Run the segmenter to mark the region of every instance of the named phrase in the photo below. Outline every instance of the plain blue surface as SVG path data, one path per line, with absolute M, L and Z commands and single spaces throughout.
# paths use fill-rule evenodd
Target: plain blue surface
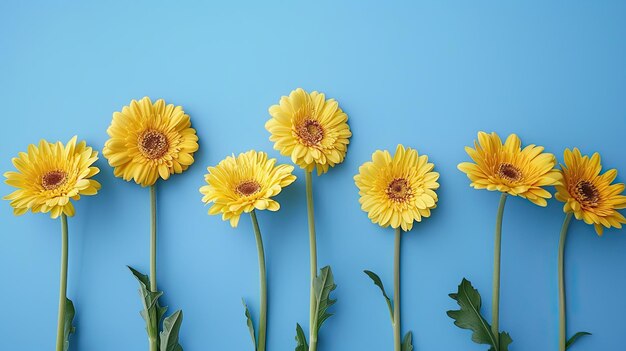
M 256 317 L 258 310 L 257 257 L 251 225 L 245 216 L 236 230 L 217 216 L 208 216 L 198 191 L 207 168 L 227 155 L 255 148 L 289 163 L 273 149 L 264 126 L 268 107 L 297 87 L 325 92 L 347 112 L 353 135 L 345 162 L 314 181 L 320 265 L 331 264 L 337 281 L 335 315 L 322 327 L 319 350 L 391 350 L 392 332 L 384 300 L 362 270 L 373 269 L 391 289 L 393 233 L 370 223 L 360 208 L 353 176 L 375 149 L 393 149 L 400 142 L 430 156 L 441 176 L 440 203 L 433 215 L 404 236 L 402 266 L 402 329 L 414 331 L 415 350 L 486 350 L 470 341 L 470 332 L 456 328 L 444 312 L 457 306 L 446 294 L 455 290 L 462 277 L 468 277 L 484 296 L 484 314 L 490 314 L 493 228 L 499 194 L 474 190 L 455 165 L 468 159 L 462 147 L 472 144 L 478 130 L 520 134 L 523 142 L 541 144 L 562 159 L 563 148 L 577 146 L 587 153 L 600 151 L 604 165 L 620 170 L 619 181 L 625 181 L 626 119 L 626 4 L 622 2 L 432 2 L 385 4 L 357 1 L 345 5 L 334 2 L 230 2 L 226 3 L 130 1 L 92 3 L 3 1 L 0 5 L 0 171 L 12 170 L 10 158 L 41 138 L 67 141 L 74 133 L 101 151 L 113 112 L 143 95 L 184 106 L 198 132 L 201 147 L 190 170 L 158 185 L 159 244 L 158 280 L 171 311 L 181 307 L 185 314 L 180 341 L 186 350 L 252 350 L 240 300 L 245 297 Z M 77 215 L 69 220 L 70 242 L 69 294 L 78 312 L 71 351 L 147 350 L 136 282 L 124 265 L 148 271 L 149 190 L 116 178 L 103 158 L 97 162 L 102 190 L 96 197 L 85 197 L 76 204 Z M 561 204 L 552 199 L 544 209 L 518 198 L 511 198 L 506 205 L 503 240 L 501 327 L 515 339 L 510 350 L 557 350 L 557 303 L 556 260 L 558 233 L 564 216 Z M 55 340 L 61 224 L 43 215 L 13 216 L 8 201 L 0 202 L 0 337 L 6 350 L 52 350 Z M 595 334 L 580 341 L 572 350 L 622 350 L 626 304 L 626 235 L 614 229 L 597 238 L 592 227 L 576 221 L 571 228 L 566 259 L 570 334 L 584 329 Z M 269 276 L 269 350 L 293 350 L 296 321 L 308 329 L 308 245 L 303 172 L 297 169 L 298 180 L 277 197 L 282 206 L 280 212 L 258 214 L 265 241 Z M 7 194 L 12 188 L 1 183 L 0 193 Z

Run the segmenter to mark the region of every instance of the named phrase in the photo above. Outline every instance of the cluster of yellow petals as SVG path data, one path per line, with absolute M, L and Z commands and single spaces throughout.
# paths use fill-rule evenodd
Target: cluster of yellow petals
M 398 145 L 395 153 L 392 157 L 388 151 L 377 150 L 372 156 L 372 160 L 363 164 L 359 169 L 359 173 L 354 178 L 356 184 L 359 189 L 361 207 L 372 221 L 383 227 L 401 228 L 405 231 L 411 230 L 414 222 L 430 216 L 431 210 L 435 208 L 438 200 L 435 190 L 439 188 L 438 180 L 439 176 L 438 172 L 433 172 L 434 164 L 428 162 L 428 158 L 425 154 L 420 156 L 416 150 Z
M 611 184 L 617 176 L 617 172 L 614 168 L 600 175 L 602 168 L 600 156 L 597 152 L 590 157 L 582 154 L 576 147 L 573 151 L 567 148 L 564 153 L 564 160 L 565 164 L 560 167 L 563 178 L 563 183 L 556 186 L 556 199 L 565 203 L 563 209 L 566 213 L 573 212 L 576 218 L 594 226 L 597 234 L 602 235 L 604 227 L 608 228 L 612 227 L 621 228 L 626 219 L 617 209 L 626 209 L 626 196 L 622 195 L 625 187 L 623 183 Z
M 161 99 L 153 103 L 147 96 L 139 101 L 132 100 L 129 106 L 124 106 L 121 112 L 115 112 L 110 127 L 106 130 L 110 138 L 105 144 L 103 154 L 113 168 L 115 176 L 120 177 L 127 181 L 133 180 L 142 186 L 152 186 L 160 178 L 167 180 L 171 174 L 184 172 L 194 162 L 193 153 L 198 150 L 198 138 L 195 131 L 191 126 L 190 118 L 183 110 L 181 106 L 168 105 Z
M 543 187 L 555 185 L 557 199 L 565 203 L 564 211 L 573 213 L 576 218 L 594 226 L 600 236 L 604 227 L 621 228 L 626 219 L 618 210 L 626 208 L 623 183 L 612 184 L 618 173 L 613 169 L 602 174 L 599 153 L 584 157 L 577 148 L 565 150 L 562 170 L 555 170 L 556 158 L 541 146 L 529 145 L 522 149 L 520 137 L 511 133 L 503 144 L 497 133 L 479 132 L 473 147 L 464 148 L 474 162 L 462 162 L 457 167 L 469 177 L 473 188 L 501 192 L 525 198 L 538 205 L 545 206 L 552 195 Z M 171 174 L 184 172 L 194 161 L 193 153 L 198 150 L 198 137 L 182 107 L 145 97 L 139 101 L 133 100 L 119 112 L 114 113 L 103 153 L 114 170 L 115 176 L 146 186 L 152 185 L 160 178 L 167 180 Z M 5 172 L 6 183 L 18 189 L 3 198 L 10 201 L 16 216 L 28 211 L 49 213 L 54 219 L 62 214 L 73 216 L 75 211 L 70 199 L 77 200 L 83 195 L 95 195 L 101 184 L 91 178 L 100 171 L 91 165 L 97 160 L 97 152 L 75 136 L 66 145 L 41 140 L 38 146 L 29 144 L 28 150 L 12 160 L 17 172 Z M 416 150 L 398 145 L 393 157 L 388 151 L 376 150 L 370 162 L 363 163 L 354 179 L 359 190 L 361 207 L 372 221 L 382 226 L 411 230 L 414 222 L 430 216 L 430 211 L 437 206 L 438 173 L 425 155 L 420 156 Z M 268 109 L 272 117 L 265 125 L 275 148 L 309 173 L 315 168 L 320 175 L 344 160 L 351 134 L 346 115 L 333 99 L 326 100 L 324 94 L 296 89 Z M 208 214 L 220 214 L 235 228 L 242 213 L 248 213 L 255 209 L 275 211 L 281 206 L 271 198 L 295 180 L 292 165 L 279 165 L 265 153 L 252 150 L 241 154 L 227 157 L 205 175 L 206 185 L 200 188 L 205 203 L 213 203 Z
M 545 186 L 556 185 L 560 183 L 561 175 L 559 171 L 554 168 L 557 162 L 553 154 L 543 152 L 544 148 L 540 146 L 531 145 L 521 148 L 521 141 L 517 135 L 513 134 L 509 135 L 504 144 L 496 133 L 488 134 L 484 132 L 479 132 L 477 141 L 474 148 L 466 147 L 465 150 L 475 163 L 463 162 L 458 165 L 458 169 L 465 173 L 471 181 L 471 186 L 477 189 L 486 189 L 492 191 L 498 191 L 527 199 L 540 206 L 546 206 L 548 198 L 552 197 L 551 193 L 544 189 Z
M 279 150 L 282 155 L 290 157 L 295 164 L 309 172 L 316 168 L 318 175 L 327 172 L 329 168 L 344 161 L 351 134 L 347 121 L 348 117 L 339 107 L 338 103 L 333 99 L 326 100 L 325 95 L 316 91 L 309 93 L 299 88 L 291 92 L 289 96 L 283 96 L 278 104 L 270 107 L 269 112 L 272 118 L 265 123 L 265 128 L 271 133 L 270 140 L 274 142 L 274 149 Z
M 56 218 L 62 214 L 73 216 L 75 212 L 74 206 L 70 200 L 78 200 L 81 195 L 95 195 L 101 186 L 97 181 L 90 178 L 99 173 L 99 169 L 91 165 L 98 159 L 97 153 L 83 141 L 78 143 L 75 135 L 65 146 L 61 142 L 51 143 L 41 139 L 38 146 L 32 144 L 28 146 L 27 152 L 20 152 L 18 157 L 11 159 L 17 171 L 5 172 L 5 183 L 16 188 L 14 192 L 4 197 L 14 209 L 15 215 L 21 215 L 30 210 L 34 213 L 50 213 L 51 218 Z
M 271 198 L 281 192 L 283 188 L 294 182 L 296 178 L 292 173 L 294 167 L 290 165 L 276 165 L 276 159 L 269 159 L 266 153 L 252 150 L 247 152 L 227 157 L 214 167 L 208 167 L 208 172 L 205 176 L 206 185 L 201 187 L 200 192 L 204 195 L 202 201 L 207 204 L 213 203 L 208 212 L 211 215 L 222 213 L 222 220 L 229 220 L 232 227 L 237 227 L 241 213 L 250 213 L 253 209 L 276 211 L 280 208 L 279 203 Z

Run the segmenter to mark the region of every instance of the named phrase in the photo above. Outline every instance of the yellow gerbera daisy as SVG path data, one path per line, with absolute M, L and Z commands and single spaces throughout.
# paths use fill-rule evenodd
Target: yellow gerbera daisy
M 289 97 L 283 96 L 280 100 L 280 104 L 269 107 L 269 112 L 272 117 L 264 126 L 271 133 L 270 140 L 274 142 L 274 148 L 285 156 L 290 156 L 294 163 L 309 172 L 316 168 L 319 175 L 328 171 L 329 167 L 333 167 L 344 160 L 351 132 L 347 122 L 348 117 L 339 107 L 337 102 L 333 99 L 326 100 L 325 95 L 316 91 L 309 93 L 299 88 L 290 93 Z
M 74 207 L 70 200 L 78 200 L 81 195 L 95 195 L 101 187 L 100 183 L 90 178 L 99 172 L 99 168 L 91 166 L 98 158 L 98 153 L 87 146 L 85 141 L 77 142 L 77 136 L 73 136 L 65 146 L 61 142 L 51 143 L 41 139 L 38 146 L 32 144 L 28 146 L 28 152 L 19 152 L 19 157 L 13 158 L 12 162 L 18 172 L 5 172 L 5 183 L 18 189 L 4 197 L 14 209 L 15 215 L 21 215 L 30 210 L 34 213 L 40 212 L 45 213 L 50 212 L 51 218 L 56 218 L 62 214 L 73 216 L 75 212 Z
M 625 187 L 623 183 L 610 184 L 616 179 L 617 172 L 614 168 L 600 175 L 602 169 L 600 155 L 595 152 L 591 157 L 582 155 L 578 148 L 566 149 L 564 153 L 565 165 L 561 165 L 561 171 L 563 178 L 563 183 L 556 186 L 556 199 L 565 203 L 563 209 L 565 213 L 573 212 L 576 218 L 588 224 L 593 224 L 598 235 L 603 235 L 603 226 L 607 228 L 613 227 L 622 228 L 622 223 L 626 223 L 626 218 L 616 210 L 626 208 L 626 196 L 621 195 Z
M 530 145 L 521 150 L 521 142 L 518 136 L 514 134 L 509 135 L 504 144 L 496 133 L 488 134 L 484 132 L 478 132 L 478 142 L 475 141 L 475 149 L 466 146 L 465 150 L 475 163 L 465 162 L 459 164 L 458 169 L 465 173 L 472 182 L 470 185 L 476 189 L 486 189 L 492 191 L 498 191 L 527 199 L 540 206 L 546 206 L 547 201 L 552 195 L 541 187 L 559 184 L 561 177 L 559 171 L 554 169 L 557 162 L 553 154 L 549 153 L 543 153 L 544 148 L 540 146 Z
M 128 181 L 132 180 L 144 187 L 154 185 L 159 176 L 166 181 L 174 173 L 182 173 L 194 162 L 193 153 L 198 150 L 198 138 L 195 131 L 191 126 L 190 117 L 183 111 L 182 106 L 166 105 L 164 99 L 159 99 L 153 104 L 147 96 L 139 101 L 132 100 L 129 106 L 124 106 L 121 112 L 114 112 L 111 126 L 106 130 L 110 138 L 106 143 L 102 153 L 114 169 L 114 175 Z
M 419 156 L 417 150 L 398 145 L 393 158 L 388 151 L 377 150 L 372 156 L 372 160 L 363 164 L 359 169 L 359 173 L 354 178 L 356 184 L 359 189 L 361 207 L 373 222 L 385 227 L 390 225 L 394 228 L 400 227 L 405 231 L 411 230 L 414 221 L 420 222 L 423 217 L 430 217 L 431 209 L 435 209 L 438 198 L 435 190 L 439 188 L 438 180 L 439 173 L 433 172 L 434 164 L 428 162 L 428 157 L 424 155 Z
M 282 189 L 295 181 L 296 177 L 291 173 L 295 167 L 288 165 L 281 165 L 275 166 L 276 159 L 268 159 L 267 153 L 251 150 L 236 156 L 229 156 L 214 167 L 207 167 L 209 173 L 205 175 L 206 185 L 201 187 L 200 192 L 205 196 L 201 199 L 205 204 L 214 203 L 208 212 L 211 216 L 222 212 L 222 220 L 230 220 L 231 227 L 237 227 L 240 216 L 243 212 L 248 213 L 255 209 L 277 211 L 280 207 L 279 203 L 270 198 L 280 193 Z

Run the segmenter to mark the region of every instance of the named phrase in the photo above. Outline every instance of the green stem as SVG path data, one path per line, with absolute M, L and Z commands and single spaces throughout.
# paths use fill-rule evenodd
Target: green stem
M 151 214 L 150 234 L 150 291 L 157 292 L 156 258 L 157 252 L 157 231 L 156 227 L 157 223 L 156 218 L 156 189 L 155 185 L 150 185 L 150 216 Z M 157 337 L 149 336 L 149 343 L 150 351 L 157 351 L 158 347 L 158 342 Z M 153 329 L 158 331 L 158 322 L 159 321 L 155 321 L 157 324 Z
M 395 229 L 394 264 L 394 288 L 393 309 L 394 313 L 393 318 L 393 326 L 394 348 L 395 351 L 401 351 L 401 328 L 400 305 L 400 260 L 401 238 L 402 232 L 400 227 Z
M 60 275 L 60 287 L 59 298 L 58 319 L 57 330 L 56 351 L 63 351 L 64 347 L 64 333 L 65 309 L 67 297 L 66 298 L 67 288 L 67 276 L 68 254 L 68 231 L 67 218 L 65 214 L 61 214 L 62 234 L 61 264 Z
M 561 229 L 558 253 L 558 277 L 559 309 L 559 351 L 566 351 L 566 298 L 565 293 L 564 270 L 564 258 L 566 241 L 568 228 L 572 218 L 572 212 L 567 213 Z
M 500 289 L 500 274 L 501 252 L 501 243 L 502 221 L 507 195 L 506 193 L 502 193 L 499 204 L 496 222 L 494 250 L 493 284 L 492 291 L 492 330 L 496 343 L 497 349 L 499 349 L 499 311 Z
M 316 301 L 314 287 L 314 280 L 317 276 L 317 252 L 315 228 L 314 215 L 313 195 L 312 188 L 312 171 L 305 171 L 306 192 L 308 220 L 309 233 L 310 249 L 310 307 L 309 340 L 309 351 L 315 351 L 317 348 L 317 318 Z
M 252 212 L 250 212 L 254 230 L 258 254 L 260 285 L 260 316 L 258 334 L 257 351 L 265 351 L 266 347 L 267 310 L 267 294 L 266 271 L 264 249 L 260 229 L 254 209 Z
M 156 220 L 156 189 L 153 184 L 150 188 L 150 201 L 151 223 L 150 228 L 151 232 L 150 239 L 150 289 L 153 293 L 157 291 L 156 263 L 156 244 L 157 239 Z

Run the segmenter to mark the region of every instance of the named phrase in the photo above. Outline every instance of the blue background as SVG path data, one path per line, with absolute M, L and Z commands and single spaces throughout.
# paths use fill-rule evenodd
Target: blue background
M 605 166 L 620 170 L 619 181 L 625 181 L 626 81 L 626 2 L 455 2 L 439 1 L 412 3 L 337 2 L 187 2 L 121 1 L 93 3 L 3 1 L 0 6 L 1 171 L 13 170 L 10 158 L 41 138 L 66 141 L 75 133 L 101 151 L 113 111 L 145 95 L 183 106 L 199 134 L 201 147 L 190 170 L 158 185 L 159 244 L 158 278 L 169 310 L 184 309 L 181 343 L 186 350 L 251 350 L 240 299 L 245 296 L 256 318 L 258 307 L 257 251 L 248 218 L 235 230 L 217 216 L 208 216 L 198 193 L 207 167 L 232 154 L 256 148 L 289 163 L 273 149 L 264 126 L 268 107 L 297 87 L 325 92 L 347 112 L 353 135 L 345 162 L 314 181 L 320 265 L 332 264 L 337 284 L 335 314 L 322 328 L 319 350 L 390 350 L 392 333 L 383 297 L 361 270 L 372 269 L 391 287 L 393 233 L 370 223 L 360 208 L 353 176 L 375 149 L 392 149 L 401 142 L 429 155 L 441 174 L 440 203 L 433 215 L 404 236 L 402 266 L 402 328 L 414 330 L 416 350 L 486 350 L 470 341 L 470 332 L 456 328 L 444 312 L 457 307 L 447 294 L 455 290 L 462 277 L 468 277 L 484 296 L 484 314 L 490 316 L 493 229 L 498 199 L 497 193 L 472 190 L 456 164 L 468 159 L 462 147 L 472 144 L 478 130 L 520 134 L 523 142 L 541 144 L 560 158 L 565 147 L 579 146 L 585 153 L 600 152 Z M 76 302 L 78 333 L 72 337 L 72 350 L 147 350 L 136 283 L 125 264 L 148 272 L 149 190 L 114 177 L 104 158 L 99 160 L 101 191 L 96 197 L 86 197 L 77 203 L 77 215 L 70 219 L 69 296 Z M 557 304 L 556 261 L 558 234 L 563 218 L 562 205 L 553 200 L 543 209 L 519 198 L 510 198 L 505 211 L 503 241 L 501 327 L 515 338 L 510 350 L 557 350 Z M 3 314 L 0 331 L 4 346 L 14 350 L 51 350 L 55 340 L 61 224 L 45 215 L 14 216 L 6 200 L 0 206 L 0 298 Z M 567 287 L 569 295 L 569 334 L 585 329 L 595 334 L 580 341 L 572 350 L 623 350 L 626 274 L 626 235 L 610 229 L 600 238 L 583 222 L 572 223 L 567 252 Z M 297 169 L 298 181 L 279 195 L 280 212 L 258 214 L 265 241 L 269 276 L 269 350 L 293 350 L 296 321 L 308 328 L 308 245 L 303 172 Z M 7 195 L 12 188 L 2 183 L 0 192 Z

